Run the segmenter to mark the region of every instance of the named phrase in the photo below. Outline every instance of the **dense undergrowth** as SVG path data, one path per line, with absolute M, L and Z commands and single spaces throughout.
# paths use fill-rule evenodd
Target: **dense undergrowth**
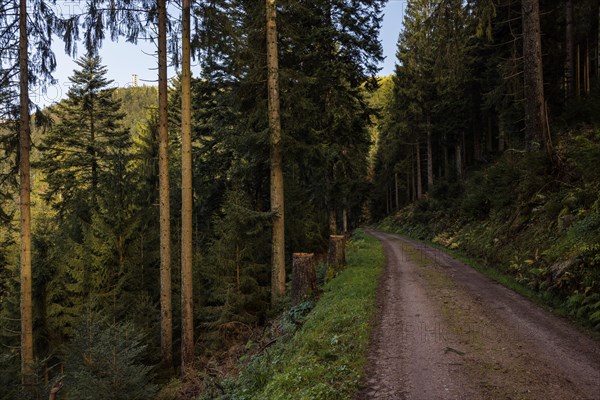
M 197 392 L 202 395 L 194 395 L 193 379 L 186 385 L 175 384 L 164 390 L 160 398 L 185 398 L 233 400 L 252 399 L 349 399 L 360 387 L 376 303 L 376 291 L 384 262 L 383 251 L 379 241 L 361 231 L 356 231 L 346 247 L 348 267 L 323 287 L 323 292 L 317 302 L 306 302 L 287 310 L 277 319 L 268 324 L 259 338 L 246 343 L 244 351 L 237 355 L 237 374 L 231 375 L 198 377 Z M 169 394 L 177 391 L 176 397 Z
M 561 310 L 600 331 L 600 131 L 589 130 L 564 135 L 556 149 L 557 159 L 553 162 L 542 153 L 507 151 L 495 162 L 480 170 L 471 172 L 464 182 L 439 182 L 423 199 L 404 208 L 381 223 L 383 229 L 401 232 L 422 240 L 428 240 L 468 256 L 501 274 L 508 275 L 540 297 L 550 300 Z

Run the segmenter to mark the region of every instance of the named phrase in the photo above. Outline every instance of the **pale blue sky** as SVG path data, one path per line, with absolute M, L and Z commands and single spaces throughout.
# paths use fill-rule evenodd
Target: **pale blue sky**
M 151 85 L 156 84 L 157 75 L 155 54 L 155 48 L 152 43 L 140 42 L 136 45 L 128 43 L 123 40 L 116 42 L 106 40 L 100 52 L 103 62 L 108 68 L 108 77 L 114 81 L 113 85 L 120 87 L 126 87 L 132 85 L 132 75 L 137 73 L 141 85 L 145 83 Z M 401 27 L 406 0 L 390 0 L 384 10 L 384 17 L 380 37 L 386 58 L 379 75 L 388 75 L 394 72 L 396 44 Z M 45 95 L 40 88 L 32 88 L 32 100 L 41 105 L 47 105 L 64 98 L 68 89 L 69 82 L 68 78 L 76 67 L 75 63 L 69 56 L 65 55 L 62 41 L 56 39 L 53 46 L 57 59 L 57 69 L 54 75 L 57 80 L 56 85 L 47 85 Z M 78 56 L 83 55 L 83 49 L 80 45 Z M 174 70 L 170 69 L 169 74 L 171 77 L 175 74 Z

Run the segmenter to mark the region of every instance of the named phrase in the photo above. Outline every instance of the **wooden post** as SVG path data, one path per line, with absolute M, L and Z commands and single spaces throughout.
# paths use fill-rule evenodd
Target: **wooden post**
M 339 235 L 331 235 L 329 240 L 328 257 L 327 261 L 329 269 L 332 275 L 332 277 L 339 272 L 343 270 L 346 264 L 345 253 L 345 236 Z
M 293 253 L 292 284 L 292 304 L 296 305 L 306 300 L 314 298 L 317 294 L 316 273 L 315 261 L 313 253 Z

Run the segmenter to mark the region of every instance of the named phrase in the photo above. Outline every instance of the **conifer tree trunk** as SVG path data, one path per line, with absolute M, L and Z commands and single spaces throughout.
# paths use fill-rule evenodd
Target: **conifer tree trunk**
M 490 116 L 487 117 L 487 121 L 486 140 L 486 151 L 489 155 L 493 150 L 493 135 L 492 124 L 492 120 Z
M 539 0 L 522 0 L 523 38 L 524 76 L 525 100 L 525 120 L 526 134 L 529 140 L 538 137 L 547 154 L 551 156 L 553 152 L 547 121 L 543 82 L 543 70 L 541 44 L 540 19 L 539 10 Z
M 271 293 L 272 303 L 274 303 L 285 294 L 285 249 L 284 226 L 284 188 L 280 110 L 279 89 L 279 72 L 277 42 L 276 7 L 276 0 L 266 0 L 266 21 L 267 59 L 268 111 L 271 151 L 271 186 L 270 190 L 271 210 L 274 215 L 272 233 L 272 276 Z
M 334 208 L 333 208 L 329 210 L 328 222 L 329 220 L 329 235 L 333 235 L 337 234 L 337 221 L 336 212 Z
M 415 201 L 416 199 L 416 195 L 417 191 L 416 186 L 416 171 L 414 158 L 412 154 L 411 155 L 411 201 Z
M 430 125 L 428 120 L 427 143 L 427 172 L 428 186 L 428 190 L 432 190 L 434 180 L 433 175 L 433 156 L 432 145 L 431 130 Z
M 591 65 L 590 60 L 590 51 L 589 38 L 586 45 L 586 60 L 585 69 L 586 83 L 585 85 L 586 95 L 589 96 L 591 91 L 590 76 Z
M 329 268 L 333 270 L 336 273 L 341 271 L 346 267 L 345 246 L 346 238 L 342 235 L 330 235 L 327 263 Z
M 446 144 L 444 144 L 443 152 L 444 162 L 444 178 L 448 178 L 450 173 L 450 166 L 448 152 L 448 145 Z
M 182 372 L 184 376 L 193 365 L 194 353 L 193 308 L 192 246 L 192 161 L 191 130 L 191 80 L 190 17 L 190 0 L 182 0 L 182 107 L 181 111 L 182 137 L 182 220 L 181 255 L 182 313 Z
M 462 179 L 463 164 L 462 163 L 462 150 L 460 145 L 456 143 L 455 148 L 455 157 L 457 176 Z
M 172 325 L 171 262 L 170 201 L 169 186 L 168 121 L 168 102 L 167 69 L 166 20 L 166 0 L 157 0 L 158 12 L 158 68 L 159 82 L 158 87 L 159 97 L 158 101 L 159 129 L 159 196 L 160 230 L 160 292 L 161 314 L 161 350 L 163 367 L 169 370 L 172 366 Z
M 574 93 L 574 59 L 573 61 L 574 53 L 574 36 L 573 5 L 573 0 L 567 0 L 565 12 L 566 18 L 566 62 L 565 69 L 566 97 L 571 98 Z
M 398 173 L 396 172 L 394 177 L 395 179 L 395 206 L 396 210 L 399 210 L 400 206 L 399 194 L 399 190 Z
M 420 147 L 419 143 L 417 143 L 415 148 L 416 152 L 416 178 L 417 194 L 417 198 L 419 201 L 422 197 L 422 183 L 421 162 Z
M 580 46 L 578 43 L 576 53 L 576 75 L 575 73 L 576 79 L 575 85 L 576 87 L 576 94 L 577 98 L 580 98 L 581 92 L 581 67 L 580 63 L 581 61 L 580 50 Z
M 19 30 L 20 34 L 19 49 L 20 114 L 19 135 L 20 205 L 20 285 L 21 341 L 21 370 L 26 391 L 31 390 L 32 381 L 33 345 L 32 287 L 31 252 L 30 182 L 30 149 L 31 145 L 30 130 L 29 97 L 29 87 L 27 23 L 27 0 L 20 0 L 19 11 Z

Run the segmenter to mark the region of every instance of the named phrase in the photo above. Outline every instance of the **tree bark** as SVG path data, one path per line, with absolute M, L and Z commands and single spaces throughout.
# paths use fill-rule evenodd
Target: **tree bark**
M 345 235 L 348 231 L 348 211 L 347 207 L 344 207 L 342 211 L 342 216 L 343 232 Z
M 574 36 L 573 5 L 573 0 L 567 0 L 566 3 L 565 13 L 566 17 L 566 59 L 565 68 L 566 98 L 571 98 L 574 93 L 574 45 L 575 41 Z
M 336 211 L 334 208 L 329 210 L 328 216 L 329 226 L 329 235 L 333 235 L 337 234 L 337 220 Z
M 385 202 L 385 210 L 386 215 L 389 215 L 391 207 L 390 202 L 390 195 L 389 197 L 390 186 L 389 182 L 385 184 L 385 192 L 384 196 Z
M 169 175 L 168 100 L 167 69 L 166 10 L 166 0 L 157 0 L 158 16 L 158 73 L 159 77 L 158 88 L 159 95 L 158 102 L 159 130 L 159 197 L 160 241 L 160 293 L 161 315 L 161 348 L 163 369 L 172 369 L 172 314 L 171 245 Z
M 296 305 L 304 301 L 312 299 L 316 296 L 317 292 L 315 262 L 313 253 L 293 253 L 292 284 L 292 304 Z
M 493 149 L 493 135 L 492 120 L 491 116 L 488 116 L 487 119 L 486 141 L 486 151 L 488 154 L 492 153 Z
M 416 174 L 417 194 L 417 198 L 419 201 L 422 197 L 422 182 L 421 163 L 420 146 L 418 142 L 415 147 L 416 155 Z
M 399 189 L 398 172 L 395 172 L 394 178 L 395 190 L 395 209 L 398 210 L 400 209 Z
M 525 121 L 526 131 L 529 141 L 537 136 L 548 155 L 551 156 L 553 151 L 547 120 L 544 94 L 540 23 L 539 6 L 539 0 L 522 0 L 523 36 L 524 78 L 525 100 Z
M 432 146 L 431 129 L 428 121 L 427 142 L 427 169 L 428 189 L 429 192 L 432 189 L 434 181 L 433 172 L 433 153 Z
M 30 150 L 31 146 L 29 100 L 28 42 L 27 33 L 27 0 L 20 0 L 19 25 L 20 39 L 19 43 L 20 103 L 19 148 L 20 194 L 20 302 L 21 324 L 21 369 L 25 391 L 31 390 L 33 369 L 33 328 L 31 243 L 30 178 Z
M 591 92 L 590 73 L 591 68 L 590 55 L 590 51 L 589 38 L 586 45 L 586 60 L 585 67 L 586 73 L 585 71 L 586 82 L 585 84 L 586 96 L 589 96 Z
M 411 196 L 410 200 L 414 202 L 416 199 L 416 195 L 417 191 L 416 186 L 416 170 L 415 163 L 412 153 L 410 157 L 411 161 Z
M 330 235 L 329 245 L 328 250 L 328 256 L 327 261 L 329 269 L 334 271 L 334 274 L 343 270 L 346 264 L 345 249 L 345 244 L 346 238 L 342 235 Z
M 576 89 L 576 95 L 578 99 L 580 98 L 581 94 L 581 61 L 580 50 L 580 46 L 578 43 L 576 53 L 576 83 L 575 81 Z
M 284 225 L 284 185 L 282 151 L 282 139 L 280 113 L 279 84 L 279 75 L 276 16 L 276 0 L 266 0 L 266 22 L 267 60 L 268 112 L 268 119 L 270 135 L 271 155 L 271 186 L 270 190 L 271 204 L 271 210 L 274 215 L 272 233 L 272 273 L 271 296 L 272 303 L 277 302 L 285 293 L 285 248 Z
M 462 150 L 461 147 L 459 144 L 455 145 L 455 152 L 456 168 L 457 176 L 462 179 L 463 171 L 462 154 Z
M 193 295 L 192 256 L 192 158 L 191 131 L 191 79 L 190 18 L 190 0 L 182 0 L 182 104 L 181 112 L 182 146 L 182 231 L 181 244 L 181 268 L 182 336 L 182 373 L 185 377 L 188 371 L 192 368 L 194 359 Z

